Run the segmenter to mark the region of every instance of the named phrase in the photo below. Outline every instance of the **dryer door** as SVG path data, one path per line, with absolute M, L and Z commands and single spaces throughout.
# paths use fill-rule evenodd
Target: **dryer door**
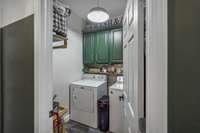
M 94 93 L 93 89 L 88 87 L 82 86 L 74 86 L 72 90 L 72 101 L 73 107 L 74 109 L 86 112 L 94 112 Z

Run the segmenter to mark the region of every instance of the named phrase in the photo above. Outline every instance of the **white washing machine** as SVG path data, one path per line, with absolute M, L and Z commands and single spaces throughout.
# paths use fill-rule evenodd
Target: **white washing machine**
M 97 103 L 98 99 L 105 95 L 107 95 L 107 76 L 105 75 L 88 74 L 84 74 L 81 80 L 75 81 L 71 83 L 70 88 L 70 119 L 91 127 L 96 128 L 98 127 L 98 116 Z
M 109 87 L 109 103 L 110 107 L 109 122 L 110 122 L 109 124 L 110 128 L 109 130 L 114 133 L 123 133 L 123 115 L 124 111 L 123 113 L 124 108 L 123 103 L 123 78 L 122 76 L 118 76 L 117 78 L 117 82 L 113 84 L 113 85 Z

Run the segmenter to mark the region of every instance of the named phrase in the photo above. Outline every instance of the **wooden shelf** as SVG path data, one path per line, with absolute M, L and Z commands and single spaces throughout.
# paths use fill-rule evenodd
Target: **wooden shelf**
M 85 72 L 83 73 L 90 74 L 99 74 L 111 76 L 123 76 L 123 73 L 112 73 L 106 72 L 108 73 L 98 72 L 99 73 L 91 72 Z
M 67 41 L 68 39 L 67 38 L 60 35 L 54 34 L 53 37 L 53 42 L 64 41 L 63 45 L 59 46 L 53 46 L 54 49 L 61 48 L 67 48 Z

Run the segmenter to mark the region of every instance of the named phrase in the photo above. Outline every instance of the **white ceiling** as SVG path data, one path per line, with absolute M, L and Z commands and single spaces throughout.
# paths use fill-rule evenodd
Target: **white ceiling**
M 76 14 L 84 19 L 86 19 L 87 14 L 90 9 L 96 6 L 97 6 L 97 0 L 63 0 L 65 1 L 67 5 L 69 5 L 73 12 L 76 13 Z M 126 1 L 127 0 L 100 0 L 100 6 L 108 10 L 108 11 L 110 15 L 110 17 L 114 17 L 118 16 L 123 15 L 125 9 Z

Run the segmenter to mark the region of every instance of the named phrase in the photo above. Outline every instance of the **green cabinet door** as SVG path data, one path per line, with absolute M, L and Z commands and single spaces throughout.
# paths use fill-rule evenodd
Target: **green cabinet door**
M 85 65 L 90 64 L 121 64 L 123 59 L 123 55 L 122 34 L 122 30 L 120 29 L 116 29 L 114 30 L 104 31 L 89 33 L 84 33 L 83 46 L 83 61 Z
M 112 44 L 110 46 L 110 62 L 113 64 L 118 63 L 122 63 L 123 61 L 123 46 L 122 33 L 122 29 L 116 29 L 111 31 L 111 36 Z
M 96 51 L 96 64 L 108 64 L 109 62 L 109 46 L 111 41 L 110 40 L 110 31 L 100 31 L 102 32 L 98 32 L 97 35 Z
M 94 33 L 85 33 L 83 39 L 83 58 L 84 56 L 83 61 L 83 63 L 86 64 L 95 64 L 95 50 L 96 38 L 96 34 Z

